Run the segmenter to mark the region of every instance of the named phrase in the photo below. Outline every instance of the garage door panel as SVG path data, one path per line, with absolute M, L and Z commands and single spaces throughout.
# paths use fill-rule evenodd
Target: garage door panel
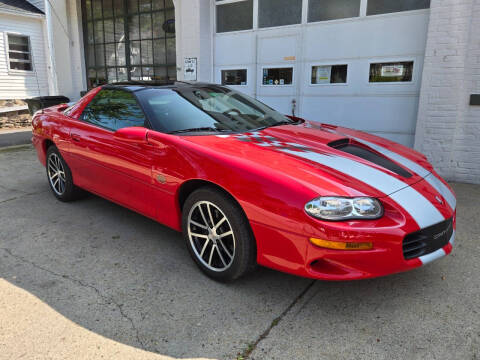
M 290 96 L 257 96 L 258 100 L 259 100 L 264 103 L 283 114 L 290 115 L 292 114 L 292 101 L 291 103 L 292 97 Z
M 353 97 L 329 97 L 304 97 L 301 106 L 301 116 L 307 119 L 327 123 L 368 131 L 377 131 L 410 134 L 414 132 L 416 121 L 416 116 L 418 105 L 418 99 L 416 96 L 368 97 L 359 96 Z
M 305 31 L 305 44 L 310 44 L 304 48 L 304 57 L 306 61 L 325 59 L 352 58 L 374 56 L 388 56 L 394 54 L 420 54 L 425 52 L 426 35 L 428 26 L 428 11 L 418 13 L 395 16 L 365 17 L 360 21 L 352 21 L 336 23 L 318 23 L 309 25 Z M 395 51 L 391 52 L 393 47 Z
M 256 35 L 253 33 L 236 33 L 234 34 L 223 34 L 215 37 L 215 64 L 220 65 L 247 64 L 256 64 L 255 47 L 255 39 Z
M 259 37 L 258 42 L 258 53 L 257 60 L 259 64 L 277 63 L 282 60 L 286 57 L 296 56 L 297 50 L 297 35 L 291 35 L 289 36 L 261 37 Z

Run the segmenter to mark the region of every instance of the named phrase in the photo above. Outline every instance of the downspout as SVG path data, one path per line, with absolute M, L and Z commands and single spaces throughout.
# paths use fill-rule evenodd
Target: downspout
M 58 81 L 56 72 L 55 53 L 54 42 L 53 37 L 52 16 L 51 9 L 49 1 L 45 0 L 45 15 L 46 17 L 45 24 L 47 35 L 47 43 L 48 47 L 47 52 L 47 60 L 49 68 L 49 77 L 51 80 L 51 85 L 49 81 L 49 89 L 50 95 L 59 95 L 58 85 Z

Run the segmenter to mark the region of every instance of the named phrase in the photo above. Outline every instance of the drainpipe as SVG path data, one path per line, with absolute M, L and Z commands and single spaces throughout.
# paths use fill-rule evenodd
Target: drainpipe
M 59 95 L 57 75 L 56 73 L 55 52 L 53 35 L 52 12 L 49 0 L 47 0 L 45 2 L 45 8 L 46 26 L 48 51 L 47 52 L 47 60 L 49 68 L 49 75 L 51 82 L 51 86 L 49 83 L 49 90 L 52 92 L 51 95 Z

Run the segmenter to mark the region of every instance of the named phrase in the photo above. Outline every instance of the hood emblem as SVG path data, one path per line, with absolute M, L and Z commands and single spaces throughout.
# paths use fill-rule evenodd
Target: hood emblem
M 439 196 L 435 196 L 435 198 L 437 201 L 439 203 L 443 205 L 443 201 Z

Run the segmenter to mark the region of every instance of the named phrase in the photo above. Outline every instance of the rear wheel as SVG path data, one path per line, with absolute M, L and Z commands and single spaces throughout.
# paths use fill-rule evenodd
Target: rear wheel
M 74 185 L 71 171 L 56 147 L 52 145 L 48 148 L 47 153 L 46 168 L 47 176 L 51 190 L 58 200 L 65 201 L 65 202 L 74 200 L 82 195 L 82 191 Z
M 212 188 L 201 188 L 190 195 L 184 203 L 182 224 L 185 241 L 192 257 L 203 272 L 214 279 L 222 281 L 230 281 L 238 278 L 255 268 L 256 262 L 256 255 L 255 242 L 247 219 L 238 205 L 223 193 Z

